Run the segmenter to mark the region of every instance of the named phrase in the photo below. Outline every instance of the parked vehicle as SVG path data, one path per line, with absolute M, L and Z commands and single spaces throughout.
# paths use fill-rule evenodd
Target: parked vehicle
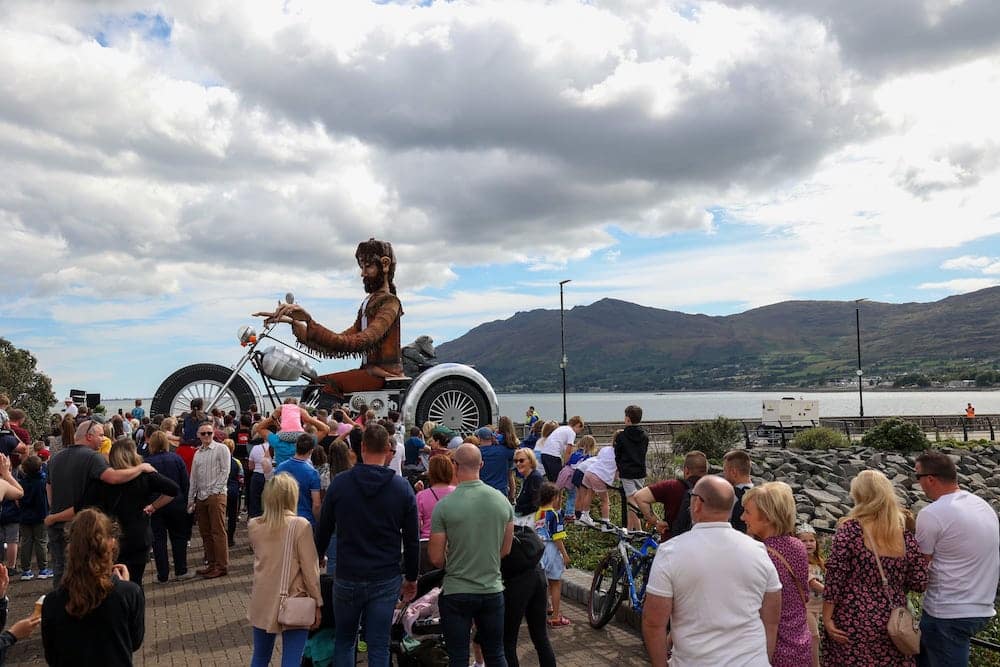
M 757 437 L 772 442 L 782 440 L 782 436 L 790 440 L 797 431 L 817 426 L 819 422 L 819 400 L 796 399 L 792 397 L 783 397 L 779 399 L 767 399 L 762 402 L 762 413 L 761 422 L 757 429 Z

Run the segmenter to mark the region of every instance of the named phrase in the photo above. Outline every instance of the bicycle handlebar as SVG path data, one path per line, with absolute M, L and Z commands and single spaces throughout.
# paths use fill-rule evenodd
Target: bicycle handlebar
M 645 539 L 652 536 L 652 533 L 644 531 L 630 531 L 626 528 L 622 528 L 608 522 L 599 519 L 593 526 L 582 524 L 588 528 L 604 533 L 612 533 L 616 535 L 621 539 Z

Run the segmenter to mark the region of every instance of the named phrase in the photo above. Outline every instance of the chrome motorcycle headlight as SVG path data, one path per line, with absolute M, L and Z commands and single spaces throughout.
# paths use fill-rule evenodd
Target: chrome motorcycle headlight
M 241 345 L 247 345 L 255 340 L 257 334 L 255 328 L 249 325 L 243 325 L 238 331 L 238 338 Z

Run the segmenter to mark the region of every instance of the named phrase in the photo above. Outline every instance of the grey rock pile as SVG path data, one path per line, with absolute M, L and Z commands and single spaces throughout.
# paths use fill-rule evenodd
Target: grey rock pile
M 771 481 L 783 481 L 791 486 L 795 498 L 799 523 L 809 523 L 817 528 L 835 528 L 837 520 L 846 514 L 853 504 L 849 494 L 851 480 L 861 471 L 869 468 L 880 470 L 891 480 L 902 503 L 915 514 L 929 503 L 913 475 L 915 454 L 876 451 L 870 448 L 853 448 L 823 451 L 779 450 L 751 450 L 752 467 L 751 475 L 755 484 Z M 986 500 L 996 511 L 1000 512 L 1000 445 L 963 449 L 941 448 L 957 463 L 960 487 Z

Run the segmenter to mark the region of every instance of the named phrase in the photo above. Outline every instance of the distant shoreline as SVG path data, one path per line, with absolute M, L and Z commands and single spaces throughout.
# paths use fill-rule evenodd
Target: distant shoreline
M 776 388 L 739 389 L 735 388 L 699 389 L 620 390 L 610 390 L 595 392 L 567 390 L 568 394 L 584 395 L 589 394 L 672 394 L 676 393 L 693 394 L 702 394 L 726 392 L 771 394 L 776 393 L 858 393 L 857 387 L 780 387 Z M 928 393 L 933 392 L 947 393 L 980 392 L 1000 392 L 1000 387 L 863 387 L 863 393 L 899 392 Z M 546 395 L 561 396 L 562 391 L 528 391 L 497 391 L 497 394 L 508 395 Z M 136 401 L 135 397 L 102 397 L 102 401 Z M 144 407 L 152 398 L 139 397 Z M 52 405 L 61 404 L 60 400 Z

